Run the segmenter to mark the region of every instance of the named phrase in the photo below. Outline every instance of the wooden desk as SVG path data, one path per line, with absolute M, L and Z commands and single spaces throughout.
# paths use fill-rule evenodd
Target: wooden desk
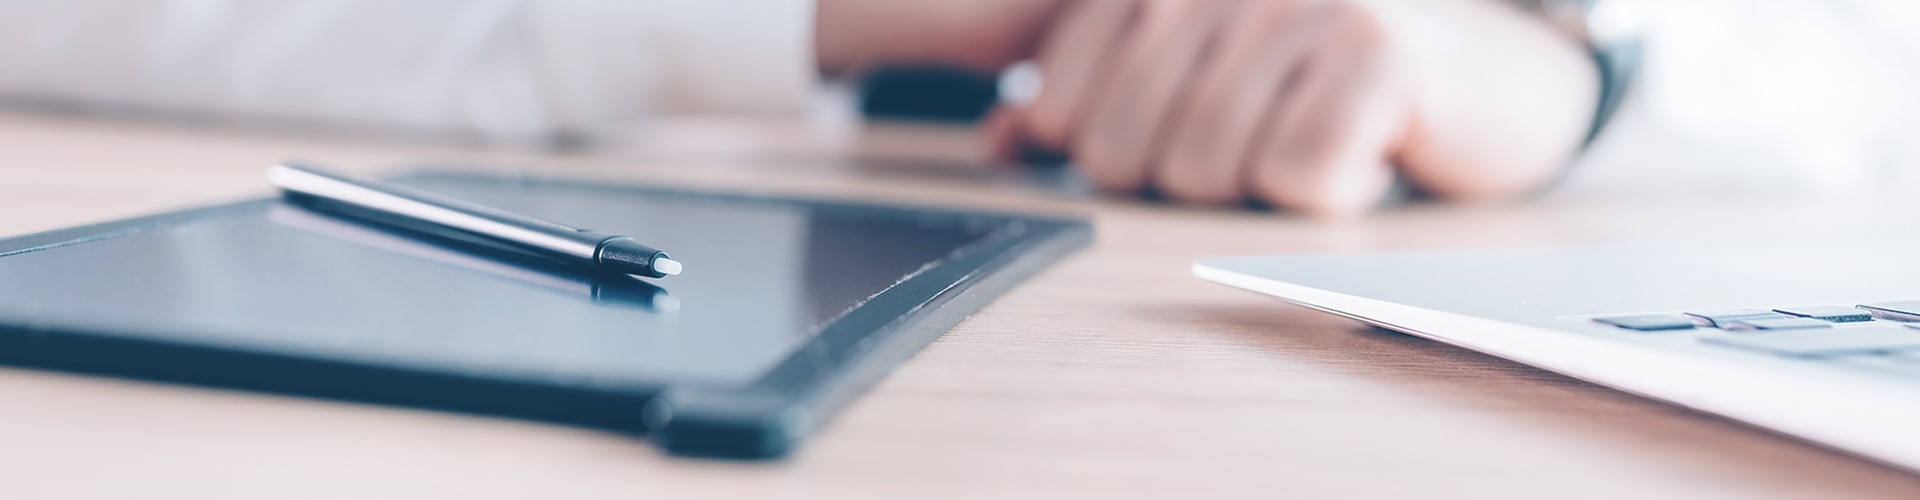
M 557 174 L 624 178 L 646 173 L 677 183 L 830 195 L 1085 212 L 1097 217 L 1098 245 L 1017 289 L 948 334 L 856 403 L 791 459 L 767 464 L 666 458 L 650 445 L 603 433 L 527 422 L 0 368 L 0 496 L 11 498 L 93 497 L 378 498 L 836 498 L 1127 497 L 1858 498 L 1920 496 L 1920 479 L 1793 440 L 1466 351 L 1368 328 L 1190 278 L 1190 260 L 1220 254 L 1528 244 L 1679 236 L 1703 238 L 1791 225 L 1839 231 L 1837 215 L 1862 203 L 1539 203 L 1524 209 L 1427 207 L 1396 211 L 1357 224 L 1329 225 L 1277 216 L 1075 201 L 997 181 L 1005 176 L 846 168 L 846 158 L 822 154 L 811 139 L 718 157 L 683 147 L 608 147 L 615 159 L 552 156 L 16 115 L 0 115 L 0 234 L 10 235 L 264 193 L 262 168 L 291 154 L 361 169 L 429 158 L 539 167 Z

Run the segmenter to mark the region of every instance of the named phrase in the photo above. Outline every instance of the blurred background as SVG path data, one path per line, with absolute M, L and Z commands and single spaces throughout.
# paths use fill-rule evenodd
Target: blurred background
M 13 24 L 0 32 L 0 101 L 10 110 L 113 120 L 184 123 L 573 154 L 646 151 L 657 154 L 704 152 L 739 159 L 742 141 L 807 149 L 823 144 L 871 144 L 866 155 L 908 162 L 1077 164 L 1071 151 L 1030 150 L 999 156 L 981 126 L 998 105 L 1029 102 L 1046 89 L 1046 64 L 980 65 L 978 57 L 870 57 L 857 67 L 832 68 L 821 58 L 819 85 L 793 85 L 741 71 L 731 78 L 706 67 L 774 68 L 794 80 L 793 64 L 829 47 L 826 37 L 894 24 L 934 35 L 975 26 L 1042 26 L 1040 35 L 993 35 L 1021 47 L 1023 60 L 1045 51 L 1047 33 L 1075 9 L 1057 1 L 914 2 L 830 29 L 826 17 L 863 1 L 769 2 L 741 16 L 695 2 L 658 2 L 643 6 L 581 6 L 579 2 L 432 1 L 396 6 L 357 1 L 163 2 L 4 0 Z M 1557 197 L 1627 199 L 1715 194 L 1802 196 L 1912 185 L 1920 155 L 1915 112 L 1920 109 L 1920 5 L 1900 0 L 1688 1 L 1609 0 L 1572 2 L 1600 32 L 1633 38 L 1640 47 L 1621 106 L 1548 193 Z M 793 127 L 735 142 L 696 131 L 730 120 L 762 121 L 776 107 Z M 1511 75 L 1462 69 L 1409 76 L 1417 85 L 1445 73 L 1459 85 L 1498 86 Z M 1382 8 L 1376 16 L 1391 42 L 1446 40 L 1398 35 L 1421 28 Z M 803 110 L 769 104 L 798 88 L 811 88 Z M 1532 10 L 1540 1 L 1454 0 L 1440 4 L 1509 4 Z M 1464 42 L 1450 52 L 1407 50 L 1404 58 L 1470 53 Z M 1045 11 L 1052 21 L 1014 21 L 1014 14 Z M 1471 25 L 1471 14 L 1433 23 Z M 889 141 L 861 141 L 870 134 L 890 135 Z M 1496 108 L 1498 99 L 1462 105 Z M 916 141 L 924 135 L 971 138 Z M 713 105 L 715 94 L 741 102 Z M 914 15 L 946 19 L 921 25 Z

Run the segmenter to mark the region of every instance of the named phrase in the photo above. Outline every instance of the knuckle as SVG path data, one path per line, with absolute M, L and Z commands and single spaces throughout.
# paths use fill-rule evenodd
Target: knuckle
M 1156 172 L 1155 185 L 1171 198 L 1184 202 L 1198 204 L 1215 204 L 1231 202 L 1241 198 L 1241 192 L 1235 178 L 1213 174 L 1222 170 L 1223 165 L 1203 163 L 1210 160 L 1169 158 Z
M 1237 158 L 1226 150 L 1218 135 L 1205 132 L 1206 127 L 1196 127 L 1177 134 L 1153 172 L 1155 185 L 1176 200 L 1199 204 L 1215 204 L 1236 201 L 1244 196 L 1239 177 L 1240 166 Z
M 1145 186 L 1141 174 L 1112 148 L 1101 147 L 1101 141 L 1089 141 L 1083 146 L 1075 149 L 1074 156 L 1082 171 L 1087 177 L 1088 181 L 1098 188 L 1109 191 L 1135 191 Z
M 1329 177 L 1313 167 L 1302 163 L 1290 155 L 1271 155 L 1252 172 L 1252 187 L 1256 196 L 1262 200 L 1284 208 L 1309 212 L 1321 211 L 1332 201 L 1329 196 Z
M 1300 165 L 1274 162 L 1265 164 L 1254 173 L 1254 187 L 1258 198 L 1275 205 L 1319 218 L 1338 219 L 1350 218 L 1366 213 L 1384 194 L 1390 181 L 1390 174 L 1385 168 L 1353 165 L 1313 168 L 1304 168 Z
M 1183 181 L 1165 183 L 1160 186 L 1163 191 L 1174 199 L 1185 203 L 1201 205 L 1217 205 L 1231 203 L 1243 199 L 1242 192 L 1230 180 L 1225 182 L 1196 176 L 1185 176 Z
M 1324 126 L 1321 122 L 1296 129 L 1280 138 L 1273 139 L 1265 159 L 1269 163 L 1297 172 L 1301 175 L 1325 171 L 1335 153 L 1340 132 L 1329 126 Z
M 1156 165 L 1153 176 L 1156 185 L 1174 191 L 1182 190 L 1190 177 L 1190 173 L 1205 160 L 1205 153 L 1195 143 L 1196 141 L 1191 134 L 1182 133 L 1175 136 Z M 1178 194 L 1176 191 L 1169 194 Z
M 1126 110 L 1110 109 L 1105 112 L 1095 114 L 1087 125 L 1082 136 L 1076 138 L 1076 152 L 1100 173 L 1102 185 L 1115 189 L 1135 189 L 1144 183 L 1145 166 L 1151 141 L 1152 128 Z
M 1187 131 L 1180 134 L 1167 150 L 1166 163 L 1171 166 L 1181 166 L 1196 167 L 1214 165 L 1222 157 L 1221 146 L 1218 142 L 1218 136 L 1199 131 Z
M 1068 146 L 1072 134 L 1072 130 L 1063 112 L 1055 106 L 1036 105 L 1026 118 L 1021 127 L 1029 137 L 1033 141 L 1040 145 L 1058 148 Z
M 1274 159 L 1269 158 L 1255 164 L 1249 176 L 1250 189 L 1254 197 L 1277 206 L 1291 208 L 1297 198 L 1294 192 L 1298 185 L 1286 171 L 1287 167 Z

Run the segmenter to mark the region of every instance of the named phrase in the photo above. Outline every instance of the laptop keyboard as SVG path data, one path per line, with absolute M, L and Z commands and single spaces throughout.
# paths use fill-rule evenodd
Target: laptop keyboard
M 1624 330 L 1656 335 L 1692 335 L 1705 344 L 1800 358 L 1818 358 L 1866 355 L 1881 355 L 1920 362 L 1920 300 L 1883 303 L 1863 304 L 1852 307 L 1828 305 L 1762 309 L 1743 309 L 1593 318 L 1595 322 Z

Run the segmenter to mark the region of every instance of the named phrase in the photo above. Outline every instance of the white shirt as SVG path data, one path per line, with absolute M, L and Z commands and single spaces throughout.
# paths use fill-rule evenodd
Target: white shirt
M 0 0 L 0 99 L 111 113 L 137 112 L 216 120 L 271 121 L 388 129 L 409 132 L 469 134 L 491 139 L 515 140 L 585 130 L 661 112 L 778 112 L 804 109 L 815 81 L 812 0 Z
M 812 50 L 813 0 L 0 0 L 0 99 L 110 113 L 139 112 L 218 120 L 274 121 L 475 136 L 510 142 L 586 130 L 668 112 L 797 112 L 807 107 L 816 77 Z M 1563 195 L 1722 191 L 1835 191 L 1920 177 L 1920 107 L 1920 0 L 1608 0 L 1625 5 L 1648 39 L 1645 67 L 1615 120 L 1559 191 Z
M 1644 64 L 1618 115 L 1558 190 L 1558 196 L 1681 196 L 1706 193 L 1842 193 L 1864 188 L 1920 185 L 1920 0 L 1609 0 L 1646 41 Z

